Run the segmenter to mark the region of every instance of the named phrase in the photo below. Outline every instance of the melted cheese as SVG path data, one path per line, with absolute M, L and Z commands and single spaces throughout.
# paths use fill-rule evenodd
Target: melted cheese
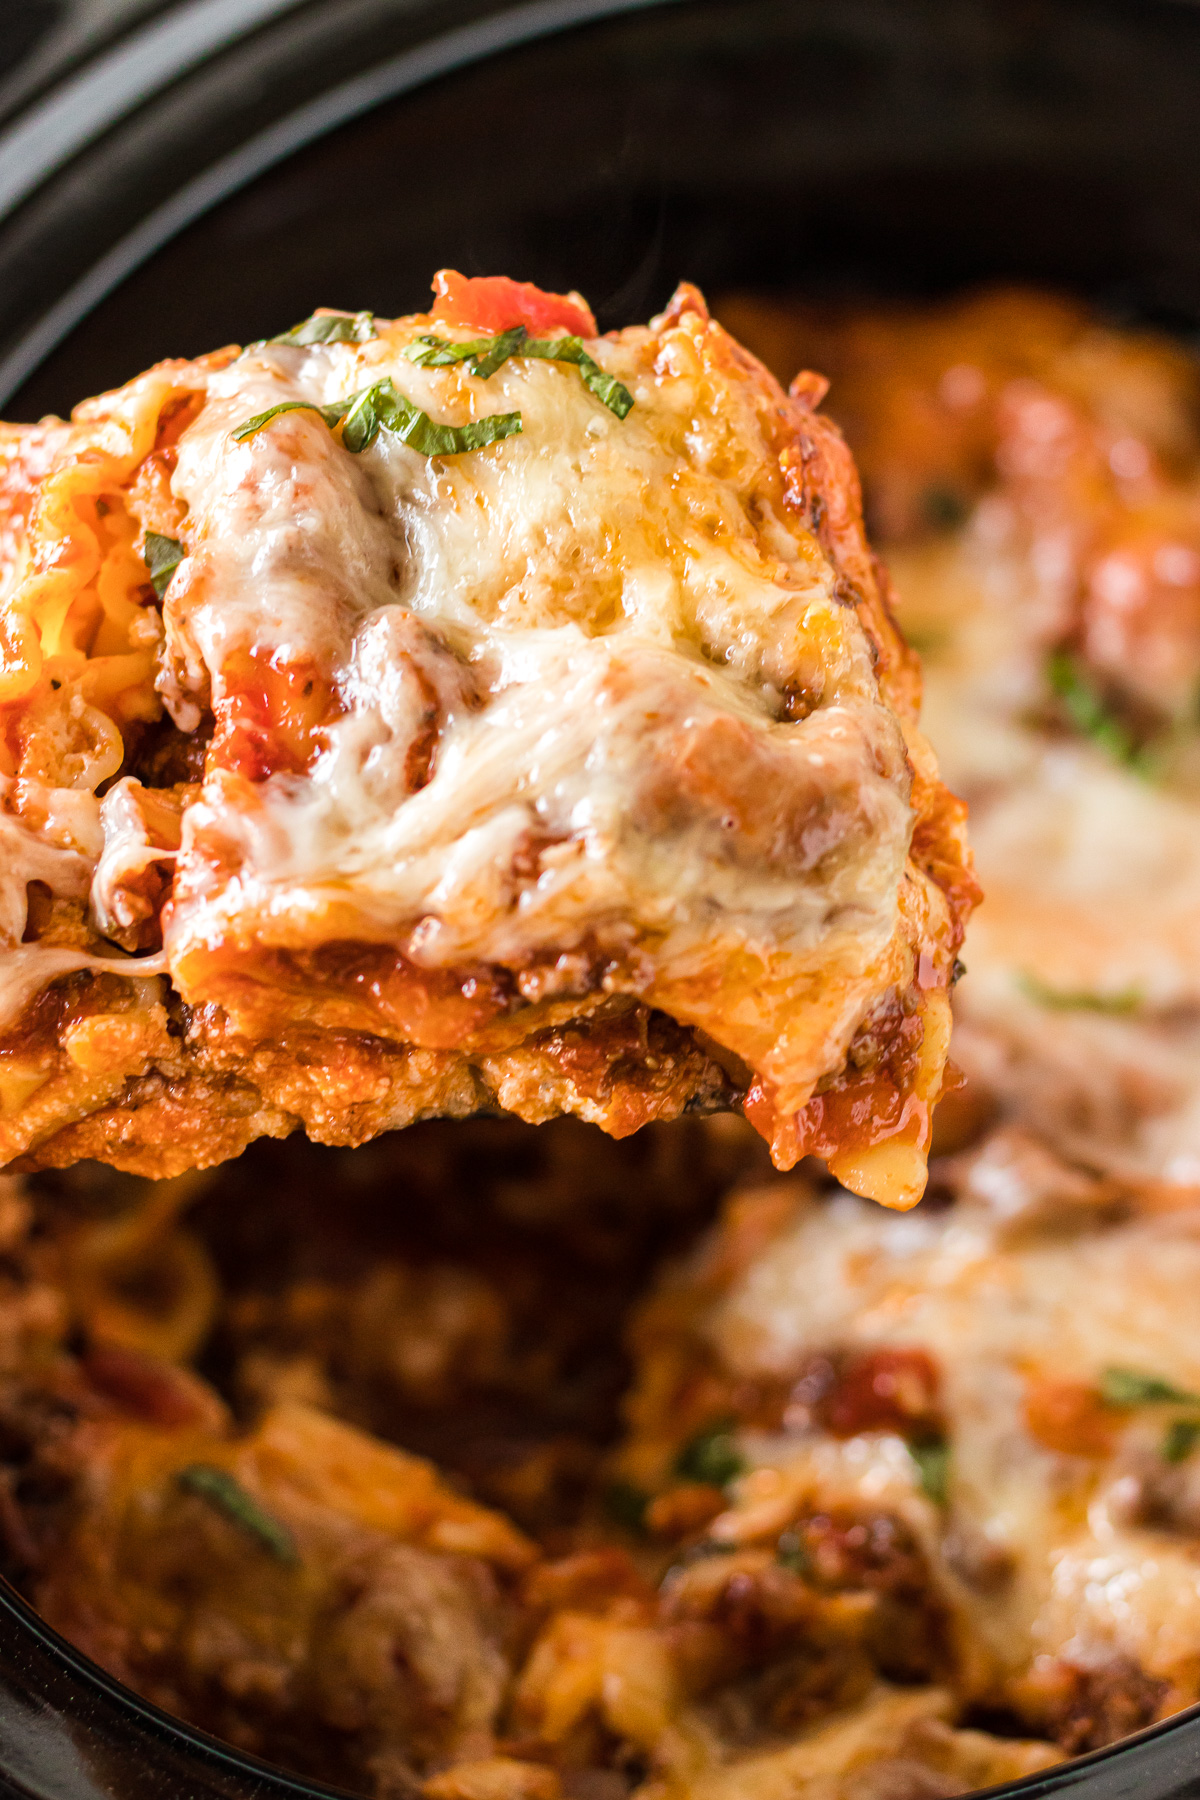
M 779 1432 L 741 1430 L 738 1444 L 750 1466 L 705 1534 L 728 1548 L 771 1543 L 797 1519 L 828 1508 L 898 1515 L 919 1539 L 954 1625 L 955 1686 L 963 1697 L 1034 1716 L 1064 1669 L 1163 1682 L 1162 1713 L 1200 1695 L 1200 1457 L 1171 1462 L 1163 1433 L 1185 1408 L 1103 1408 L 1103 1371 L 1127 1368 L 1200 1393 L 1200 1207 L 1200 823 L 1194 723 L 1177 726 L 1170 759 L 1150 779 L 1054 717 L 1046 662 L 1053 646 L 1072 642 L 1081 548 L 1111 527 L 1112 494 L 1080 482 L 1072 518 L 1055 512 L 1054 453 L 1029 462 L 1028 531 L 1004 487 L 1017 476 L 1010 458 L 964 530 L 888 551 L 906 627 L 925 653 L 924 721 L 947 779 L 970 800 L 972 843 L 985 898 L 967 933 L 952 1052 L 1000 1117 L 972 1151 L 941 1162 L 939 1182 L 958 1197 L 949 1209 L 886 1218 L 842 1193 L 819 1205 L 806 1197 L 765 1247 L 750 1255 L 736 1219 L 651 1317 L 630 1467 L 652 1470 L 672 1421 L 655 1413 L 655 1374 L 668 1381 L 680 1320 L 704 1342 L 722 1394 L 786 1393 L 820 1359 L 876 1350 L 921 1352 L 937 1364 L 949 1457 L 948 1506 L 934 1505 L 901 1436 L 867 1429 L 843 1441 L 819 1426 L 820 1408 L 787 1405 Z M 937 425 L 899 350 L 891 362 L 920 405 L 920 441 L 938 447 Z M 1053 1406 L 1078 1407 L 1094 1437 L 1055 1430 Z M 704 1281 L 745 1259 L 742 1272 L 716 1300 Z M 1183 399 L 1195 372 L 1175 370 L 1174 397 Z M 861 393 L 869 430 L 880 396 Z
M 30 883 L 44 884 L 53 898 L 86 900 L 103 843 L 100 808 L 91 793 L 67 788 L 55 789 L 0 777 L 0 803 L 17 806 L 40 821 L 35 827 L 27 817 L 0 810 L 0 1028 L 15 1021 L 31 999 L 57 977 L 85 968 L 110 973 L 122 969 L 123 958 L 96 955 L 68 944 L 23 942 L 28 916 L 28 891 Z M 165 962 L 139 963 L 139 976 L 165 973 Z
M 1099 752 L 1075 746 L 1045 751 L 1029 774 L 980 810 L 974 840 L 981 865 L 990 872 L 987 901 L 972 935 L 972 953 L 979 973 L 1002 966 L 1023 971 L 1055 992 L 1088 992 L 1103 1000 L 1133 996 L 1154 1010 L 1200 1003 L 1200 808 L 1103 759 Z
M 1200 1391 L 1200 1341 L 1194 1301 L 1200 1279 L 1200 1214 L 1194 1211 L 1089 1230 L 1085 1220 L 1034 1226 L 1014 1208 L 1021 1182 L 1005 1187 L 984 1167 L 970 1197 L 947 1213 L 882 1217 L 846 1195 L 823 1207 L 808 1205 L 712 1310 L 703 1328 L 726 1366 L 739 1376 L 787 1377 L 808 1355 L 845 1347 L 913 1346 L 933 1355 L 940 1367 L 953 1466 L 949 1524 L 919 1492 L 915 1471 L 899 1438 L 874 1432 L 842 1442 L 819 1435 L 742 1441 L 762 1474 L 745 1478 L 734 1507 L 708 1529 L 732 1542 L 754 1534 L 754 1510 L 773 1500 L 785 1522 L 797 1488 L 826 1506 L 844 1500 L 901 1512 L 922 1537 L 944 1590 L 969 1630 L 976 1691 L 993 1695 L 1041 1654 L 1065 1654 L 1085 1663 L 1118 1652 L 1189 1693 L 1194 1683 L 1194 1648 L 1200 1637 L 1200 1573 L 1193 1536 L 1128 1524 L 1113 1497 L 1143 1428 L 1131 1413 L 1114 1459 L 1098 1466 L 1045 1448 L 1030 1434 L 1024 1410 L 1028 1381 L 1039 1375 L 1094 1384 L 1109 1366 L 1158 1373 L 1191 1391 Z M 1012 1558 L 1012 1574 L 986 1592 L 974 1589 L 959 1572 L 963 1540 Z M 1150 1460 L 1157 1460 L 1160 1422 L 1151 1424 Z
M 98 808 L 91 795 L 47 788 L 34 796 L 27 793 L 21 797 L 38 803 L 44 821 L 39 829 L 9 811 L 0 812 L 0 944 L 9 947 L 22 943 L 28 916 L 28 884 L 42 882 L 53 896 L 79 900 L 87 896 L 94 857 L 99 847 Z M 18 785 L 0 777 L 0 799 L 8 802 Z
M 232 1058 L 294 1122 L 355 1142 L 367 1127 L 346 1081 L 334 1117 L 284 1065 L 345 1052 L 347 1031 L 370 1041 L 380 1129 L 433 1109 L 509 1098 L 533 1119 L 568 1105 L 618 1131 L 691 1104 L 743 1103 L 782 1164 L 817 1149 L 857 1188 L 899 1206 L 919 1199 L 946 1046 L 946 990 L 973 887 L 957 809 L 916 726 L 917 668 L 895 632 L 862 530 L 857 477 L 836 429 L 740 350 L 686 285 L 654 324 L 589 341 L 595 360 L 631 392 L 633 409 L 618 419 L 568 364 L 514 355 L 490 377 L 415 364 L 405 352 L 439 319 L 381 321 L 367 343 L 268 344 L 159 368 L 79 408 L 29 512 L 29 571 L 4 602 L 13 655 L 0 676 L 13 767 L 104 795 L 87 870 L 90 910 L 74 934 L 80 956 L 155 944 L 192 1021 L 161 1074 L 198 1092 Z M 519 412 L 521 432 L 476 450 L 425 457 L 388 428 L 355 453 L 324 414 L 380 381 L 448 427 Z M 181 544 L 159 618 L 142 553 L 152 531 Z M 126 1156 L 126 1125 L 108 1114 L 71 1142 Z M 38 959 L 13 948 L 9 1016 L 32 991 Z M 198 767 L 205 777 L 151 796 L 167 767 Z M 28 1149 L 26 1127 L 9 1120 L 0 1155 Z M 429 1052 L 437 1053 L 437 1080 L 401 1075 Z M 610 1077 L 623 1058 L 631 1078 L 619 1104 Z M 555 1033 L 583 1029 L 584 1062 Z M 858 1033 L 870 1040 L 869 1067 L 849 1054 Z M 190 745 L 163 732 L 163 707 Z
M 990 499 L 958 538 L 900 553 L 893 560 L 902 595 L 901 616 L 928 640 L 924 718 L 945 775 L 971 803 L 971 838 L 985 899 L 974 917 L 962 955 L 969 973 L 955 993 L 954 1057 L 1018 1118 L 1069 1153 L 1124 1178 L 1200 1186 L 1200 805 L 1193 791 L 1140 776 L 1085 740 L 1047 737 L 1031 723 L 1045 699 L 1044 663 L 1056 621 L 1044 593 L 1052 571 L 1016 556 L 1005 534 L 1012 528 L 1002 501 Z
M 341 706 L 310 769 L 245 788 L 216 776 L 186 816 L 166 949 L 186 997 L 201 992 L 190 958 L 211 942 L 297 947 L 336 937 L 396 941 L 421 968 L 521 962 L 589 942 L 623 965 L 610 984 L 668 1002 L 759 1067 L 780 1035 L 780 1016 L 710 1019 L 711 1000 L 679 997 L 737 961 L 765 976 L 784 959 L 810 987 L 819 967 L 840 969 L 846 1002 L 787 1052 L 783 1106 L 802 1105 L 817 1078 L 839 1064 L 898 929 L 897 901 L 911 827 L 907 754 L 898 722 L 879 701 L 866 635 L 814 539 L 764 501 L 770 453 L 750 394 L 708 362 L 697 333 L 630 331 L 594 346 L 597 358 L 631 388 L 636 406 L 622 422 L 597 402 L 570 367 L 514 358 L 485 383 L 461 370 L 420 370 L 401 354 L 422 325 L 403 321 L 369 344 L 258 350 L 210 378 L 205 412 L 183 436 L 173 488 L 188 510 L 188 552 L 166 600 L 167 703 L 186 729 L 210 697 L 219 717 L 239 655 L 321 669 Z M 427 459 L 385 432 L 363 456 L 348 457 L 314 414 L 289 413 L 240 444 L 230 434 L 244 419 L 286 399 L 327 403 L 383 377 L 441 421 L 519 409 L 523 434 L 468 457 Z M 429 780 L 414 792 L 410 762 L 422 712 L 421 691 L 437 694 L 438 740 Z M 779 722 L 782 688 L 808 667 L 822 671 L 821 704 L 798 723 Z M 535 879 L 519 880 L 513 869 L 531 841 L 540 846 Z M 747 818 L 747 777 L 763 819 Z

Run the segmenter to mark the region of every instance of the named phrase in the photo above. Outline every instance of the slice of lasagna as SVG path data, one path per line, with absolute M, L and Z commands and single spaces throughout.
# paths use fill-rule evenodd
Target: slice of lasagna
M 930 1111 L 942 1087 L 955 956 L 974 893 L 961 818 L 916 727 L 919 683 L 863 532 L 857 475 L 837 430 L 815 410 L 825 383 L 803 375 L 787 395 L 684 286 L 654 322 L 600 338 L 581 298 L 443 272 L 432 313 L 394 321 L 324 311 L 274 341 L 159 366 L 73 415 L 2 436 L 0 1158 L 33 1168 L 93 1157 L 156 1176 L 225 1158 L 262 1133 L 353 1143 L 422 1116 L 503 1108 L 535 1121 L 574 1111 L 618 1135 L 685 1109 L 744 1108 L 783 1167 L 816 1153 L 859 1193 L 907 1206 L 923 1191 Z

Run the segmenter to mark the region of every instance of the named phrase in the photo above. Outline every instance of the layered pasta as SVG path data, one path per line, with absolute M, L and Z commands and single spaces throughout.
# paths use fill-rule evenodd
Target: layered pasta
M 779 372 L 821 361 L 863 467 L 873 532 L 897 572 L 899 616 L 926 659 L 926 720 L 944 765 L 969 798 L 988 897 L 970 925 L 953 994 L 956 1083 L 935 1112 L 928 1194 L 913 1212 L 882 1212 L 808 1155 L 787 1175 L 736 1111 L 655 1121 L 619 1142 L 580 1119 L 425 1121 L 352 1149 L 264 1140 L 217 1167 L 150 1182 L 89 1163 L 4 1178 L 0 1199 L 0 1564 L 56 1627 L 144 1696 L 287 1769 L 387 1800 L 944 1800 L 1101 1748 L 1200 1699 L 1200 1185 L 1196 1176 L 1197 1009 L 1192 977 L 1197 792 L 1200 444 L 1195 363 L 1172 346 L 1042 295 L 1004 292 L 926 308 L 838 310 L 732 299 L 718 309 Z
M 811 375 L 784 391 L 684 286 L 653 324 L 600 337 L 581 298 L 442 273 L 432 313 L 396 321 L 324 312 L 270 342 L 158 367 L 60 422 L 6 432 L 3 711 L 6 839 L 0 1154 L 26 1168 L 90 1157 L 160 1177 L 225 1158 L 262 1133 L 350 1144 L 419 1118 L 499 1108 L 533 1121 L 570 1111 L 619 1134 L 687 1109 L 744 1109 L 784 1168 L 816 1152 L 858 1191 L 906 1207 L 923 1191 L 932 1109 L 942 1088 L 956 955 L 974 891 L 962 820 L 917 726 L 918 668 L 890 618 L 887 582 L 864 537 L 856 473 Z

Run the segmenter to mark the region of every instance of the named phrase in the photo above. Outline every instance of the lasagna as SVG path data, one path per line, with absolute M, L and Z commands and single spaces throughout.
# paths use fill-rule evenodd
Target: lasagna
M 662 1287 L 634 1325 L 640 1372 L 627 1405 L 633 1428 L 614 1474 L 642 1503 L 645 1528 L 676 1560 L 663 1588 L 669 1616 L 771 1615 L 789 1572 L 808 1595 L 869 1591 L 875 1622 L 866 1629 L 875 1675 L 947 1687 L 959 1715 L 1009 1719 L 1015 1729 L 1074 1752 L 1098 1747 L 1199 1699 L 1200 1351 L 1193 1298 L 1200 1271 L 1200 1214 L 1117 1201 L 1109 1187 L 1011 1135 L 996 1133 L 943 1175 L 944 1201 L 898 1221 L 869 1215 L 855 1197 L 781 1185 L 738 1194 L 721 1228 Z M 763 1731 L 762 1763 L 803 1763 L 802 1747 L 773 1745 Z M 732 1768 L 719 1791 L 744 1793 Z
M 918 671 L 890 617 L 887 579 L 864 539 L 856 471 L 807 374 L 786 393 L 684 286 L 651 325 L 600 336 L 581 298 L 442 272 L 432 313 L 394 321 L 324 311 L 270 342 L 159 367 L 59 420 L 3 436 L 3 909 L 0 1157 L 25 1169 L 91 1158 L 165 1177 L 301 1127 L 317 1140 L 351 1144 L 422 1117 L 502 1109 L 532 1121 L 571 1111 L 618 1135 L 685 1110 L 744 1109 L 783 1168 L 816 1153 L 855 1191 L 904 1207 L 923 1192 L 931 1113 L 943 1085 L 956 954 L 974 893 L 962 821 L 917 727 Z
M 1200 409 L 1194 360 L 1151 336 L 1106 328 L 1074 304 L 1011 291 L 917 309 L 831 311 L 734 298 L 717 310 L 778 372 L 823 363 L 865 477 L 868 516 L 898 580 L 898 615 L 926 661 L 925 719 L 943 766 L 969 799 L 988 898 L 971 923 L 953 996 L 956 1082 L 937 1105 L 926 1198 L 904 1215 L 870 1205 L 810 1155 L 783 1174 L 745 1116 L 699 1109 L 616 1140 L 579 1118 L 426 1120 L 353 1149 L 264 1139 L 223 1164 L 152 1183 L 94 1163 L 0 1176 L 0 1565 L 53 1625 L 142 1695 L 287 1769 L 383 1800 L 935 1800 L 1037 1773 L 1200 1700 L 1200 1207 L 1195 843 L 1200 840 L 1200 577 Z
M 956 999 L 955 1059 L 970 1079 L 948 1103 L 942 1130 L 949 1144 L 952 1116 L 999 1110 L 1094 1174 L 1177 1196 L 1200 1188 L 1200 738 L 1200 384 L 1192 357 L 1154 335 L 1107 329 L 1075 303 L 1019 290 L 984 293 L 937 308 L 834 314 L 732 305 L 728 314 L 752 343 L 786 359 L 801 347 L 830 366 L 901 598 L 900 615 L 924 654 L 926 723 L 948 777 L 971 804 L 973 845 L 987 899 L 974 924 Z
M 930 1800 L 1045 1768 L 1062 1755 L 1057 1743 L 1020 1726 L 1001 1735 L 971 1715 L 946 1649 L 945 1610 L 927 1546 L 937 1535 L 900 1438 L 871 1451 L 892 1482 L 845 1493 L 808 1567 L 795 1545 L 820 1508 L 796 1486 L 767 1518 L 758 1467 L 770 1454 L 708 1380 L 667 1423 L 663 1355 L 684 1349 L 696 1378 L 714 1362 L 684 1340 L 677 1277 L 635 1322 L 634 1432 L 615 1453 L 609 1447 L 627 1374 L 613 1331 L 664 1254 L 695 1237 L 723 1184 L 763 1170 L 767 1155 L 742 1119 L 681 1120 L 612 1145 L 577 1120 L 427 1122 L 349 1153 L 304 1143 L 254 1145 L 242 1160 L 154 1187 L 77 1171 L 10 1180 L 1 1200 L 0 1415 L 5 1434 L 0 1555 L 48 1621 L 140 1694 L 278 1765 L 383 1800 L 567 1800 L 582 1793 L 643 1800 L 712 1800 L 787 1792 L 809 1800 L 914 1795 Z M 745 1272 L 746 1248 L 766 1249 L 797 1195 L 791 1184 L 734 1204 L 686 1298 L 698 1341 L 719 1267 Z

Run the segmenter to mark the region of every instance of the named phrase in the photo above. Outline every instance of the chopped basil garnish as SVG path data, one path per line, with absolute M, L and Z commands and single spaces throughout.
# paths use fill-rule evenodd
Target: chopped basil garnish
M 168 536 L 147 530 L 145 534 L 144 558 L 157 596 L 162 600 L 174 571 L 187 554 L 180 542 Z
M 960 491 L 946 485 L 936 484 L 926 489 L 922 497 L 922 507 L 927 521 L 931 527 L 940 530 L 953 530 L 965 523 L 970 511 L 969 501 Z
M 390 378 L 385 378 L 354 398 L 346 415 L 343 431 L 343 442 L 354 454 L 367 449 L 381 428 L 389 431 L 425 456 L 461 454 L 521 432 L 522 425 L 520 412 L 494 414 L 460 427 L 437 424 L 425 413 L 396 391 Z
M 949 1443 L 944 1439 L 939 1438 L 908 1444 L 909 1454 L 917 1468 L 920 1486 L 925 1495 L 938 1506 L 943 1506 L 947 1503 L 951 1454 Z
M 521 432 L 521 413 L 494 414 L 464 426 L 438 424 L 396 390 L 389 376 L 345 399 L 325 407 L 306 401 L 285 401 L 248 420 L 232 434 L 235 441 L 244 441 L 280 414 L 295 410 L 315 411 L 331 430 L 343 423 L 342 443 L 354 455 L 369 449 L 381 429 L 388 430 L 421 454 L 429 456 L 462 454 Z
M 406 351 L 407 358 L 422 367 L 446 367 L 468 361 L 472 375 L 485 379 L 493 373 L 527 341 L 527 328 L 519 325 L 494 336 L 459 342 L 438 339 L 434 336 L 423 336 Z
M 909 647 L 923 656 L 932 656 L 948 646 L 951 641 L 951 635 L 946 629 L 936 626 L 915 626 L 905 623 L 903 635 Z
M 1052 1010 L 1082 1010 L 1120 1015 L 1135 1012 L 1144 1004 L 1145 997 L 1140 989 L 1129 989 L 1110 995 L 1088 990 L 1069 990 L 1052 988 L 1033 975 L 1024 972 L 1017 977 L 1018 985 L 1029 998 Z
M 472 374 L 485 378 L 493 373 L 512 355 L 570 363 L 578 367 L 585 386 L 619 418 L 624 420 L 634 405 L 633 396 L 621 382 L 604 371 L 589 354 L 578 336 L 570 335 L 554 339 L 529 339 L 525 326 L 518 326 L 494 336 L 458 343 L 423 334 L 405 353 L 419 366 L 440 367 L 468 361 Z
M 645 1516 L 650 1496 L 634 1484 L 624 1480 L 615 1480 L 609 1484 L 604 1493 L 604 1503 L 606 1511 L 614 1522 L 635 1535 L 643 1534 L 645 1527 Z
M 682 1447 L 674 1462 L 672 1473 L 681 1480 L 723 1488 L 744 1471 L 746 1463 L 731 1434 L 732 1420 L 720 1420 L 695 1436 Z
M 1187 1460 L 1200 1440 L 1200 1419 L 1177 1419 L 1170 1424 L 1164 1436 L 1161 1453 L 1164 1460 L 1173 1464 Z
M 1143 775 L 1150 773 L 1150 760 L 1121 721 L 1108 706 L 1100 691 L 1079 667 L 1074 658 L 1066 651 L 1055 651 L 1047 662 L 1047 675 L 1051 688 L 1061 701 L 1073 726 L 1116 760 Z
M 795 1530 L 787 1530 L 781 1534 L 777 1542 L 776 1559 L 781 1566 L 798 1575 L 806 1575 L 811 1571 L 813 1564 L 803 1536 Z
M 265 1511 L 230 1473 L 213 1465 L 198 1463 L 184 1468 L 177 1476 L 178 1483 L 186 1491 L 200 1497 L 252 1536 L 281 1563 L 295 1565 L 300 1560 L 292 1534 L 278 1521 Z
M 318 413 L 331 430 L 335 429 L 351 402 L 340 402 L 328 407 L 322 407 L 314 402 L 292 400 L 279 403 L 246 421 L 232 433 L 234 441 L 241 442 L 253 435 L 276 417 L 292 411 L 312 411 Z
M 569 362 L 578 366 L 585 386 L 611 411 L 620 419 L 625 419 L 634 404 L 633 397 L 623 384 L 600 368 L 584 349 L 581 339 L 576 336 L 566 336 L 553 340 L 528 340 L 521 354 L 548 360 Z
M 1160 1378 L 1122 1367 L 1110 1367 L 1104 1371 L 1100 1381 L 1100 1387 L 1103 1398 L 1109 1405 L 1126 1408 L 1158 1404 L 1200 1404 L 1200 1396 L 1183 1390 Z
M 681 1566 L 689 1566 L 694 1563 L 714 1557 L 729 1556 L 737 1553 L 738 1546 L 733 1543 L 704 1537 L 688 1547 L 684 1550 L 680 1559 Z
M 362 311 L 356 314 L 344 314 L 336 313 L 314 314 L 289 330 L 263 341 L 264 345 L 302 346 L 340 342 L 362 343 L 377 336 L 373 313 Z

